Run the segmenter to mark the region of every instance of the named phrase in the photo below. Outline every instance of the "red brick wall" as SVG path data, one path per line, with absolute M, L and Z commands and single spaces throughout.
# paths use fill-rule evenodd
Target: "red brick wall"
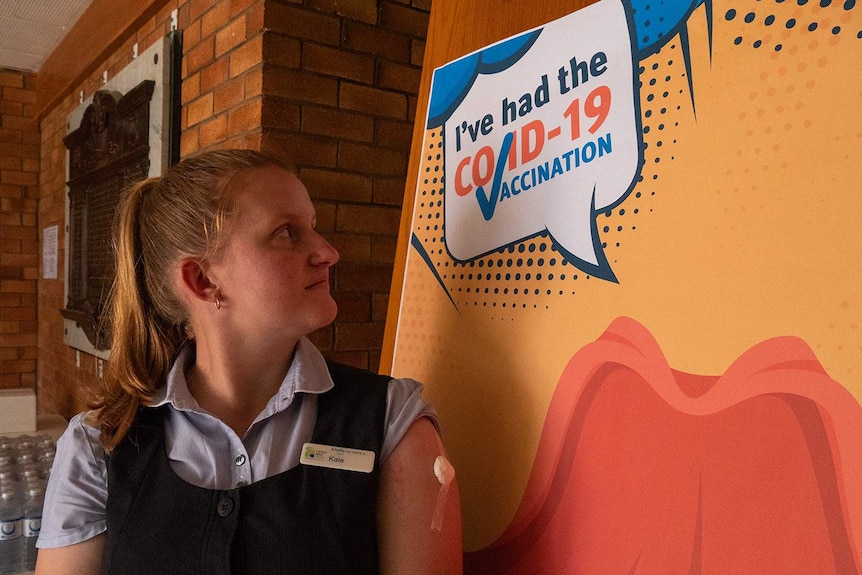
M 259 149 L 261 129 L 263 16 L 265 4 L 262 0 L 238 2 L 189 1 L 189 22 L 183 29 L 183 37 L 181 145 L 181 155 L 185 156 L 197 151 L 219 147 L 243 147 Z
M 37 335 L 37 307 L 36 294 L 39 269 L 39 238 L 37 224 L 37 209 L 39 166 L 38 133 L 33 106 L 35 99 L 35 75 L 0 68 L 0 388 L 33 387 L 36 379 Z
M 378 366 L 400 214 L 430 3 L 425 0 L 295 0 L 169 0 L 69 94 L 42 118 L 40 227 L 59 223 L 62 262 L 65 156 L 62 140 L 67 115 L 78 106 L 78 92 L 90 95 L 100 87 L 103 69 L 111 76 L 131 60 L 132 47 L 137 41 L 140 52 L 169 32 L 171 10 L 178 9 L 179 28 L 183 31 L 181 155 L 218 147 L 246 147 L 278 153 L 296 166 L 318 209 L 318 227 L 342 255 L 335 271 L 334 293 L 340 307 L 337 322 L 311 336 L 329 357 L 374 370 Z M 63 306 L 63 280 L 43 280 L 39 290 L 39 410 L 70 415 L 84 407 L 82 389 L 97 381 L 98 361 L 65 346 L 59 309 Z

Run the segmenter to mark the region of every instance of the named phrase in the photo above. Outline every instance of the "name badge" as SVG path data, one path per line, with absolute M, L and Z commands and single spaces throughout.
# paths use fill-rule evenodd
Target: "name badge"
M 306 465 L 336 469 L 369 473 L 374 469 L 375 453 L 370 451 L 333 446 L 311 443 L 304 443 L 299 463 Z

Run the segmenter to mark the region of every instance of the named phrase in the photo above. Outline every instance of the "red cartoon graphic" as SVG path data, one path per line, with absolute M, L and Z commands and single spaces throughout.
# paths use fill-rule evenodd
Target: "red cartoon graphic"
M 858 574 L 862 565 L 862 411 L 854 396 L 825 372 L 809 347 L 797 337 L 768 339 L 746 351 L 722 376 L 698 376 L 671 369 L 650 332 L 630 318 L 617 318 L 597 340 L 581 349 L 566 366 L 554 393 L 523 499 L 507 530 L 487 548 L 465 555 L 465 571 L 472 574 L 568 574 L 595 573 Z

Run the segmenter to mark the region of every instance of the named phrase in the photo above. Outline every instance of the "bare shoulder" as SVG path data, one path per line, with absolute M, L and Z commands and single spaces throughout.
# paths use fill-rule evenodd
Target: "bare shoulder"
M 412 573 L 458 574 L 462 572 L 461 514 L 457 482 L 452 479 L 442 484 L 435 473 L 435 462 L 439 456 L 447 457 L 434 425 L 428 418 L 422 417 L 413 423 L 390 457 L 384 462 L 381 472 L 380 498 L 378 502 L 381 570 L 385 574 Z

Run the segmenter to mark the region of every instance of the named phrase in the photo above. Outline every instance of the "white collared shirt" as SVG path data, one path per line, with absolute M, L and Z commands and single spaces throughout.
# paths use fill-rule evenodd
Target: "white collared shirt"
M 153 406 L 169 405 L 165 420 L 165 447 L 172 470 L 186 482 L 203 488 L 223 490 L 249 484 L 298 466 L 302 444 L 311 440 L 316 418 L 317 396 L 334 387 L 324 358 L 309 340 L 303 338 L 298 344 L 290 367 L 280 387 L 241 438 L 228 426 L 202 409 L 189 391 L 184 376 L 185 368 L 193 357 L 193 348 L 187 346 L 181 350 L 167 378 L 167 382 L 154 399 Z M 87 412 L 74 417 L 60 439 L 47 490 L 38 548 L 61 547 L 84 541 L 105 531 L 105 508 L 107 497 L 107 472 L 98 429 L 88 423 Z M 412 423 L 421 417 L 428 417 L 437 425 L 436 411 L 421 398 L 422 385 L 412 379 L 393 379 L 389 385 L 387 395 L 386 426 L 380 462 L 385 462 Z

